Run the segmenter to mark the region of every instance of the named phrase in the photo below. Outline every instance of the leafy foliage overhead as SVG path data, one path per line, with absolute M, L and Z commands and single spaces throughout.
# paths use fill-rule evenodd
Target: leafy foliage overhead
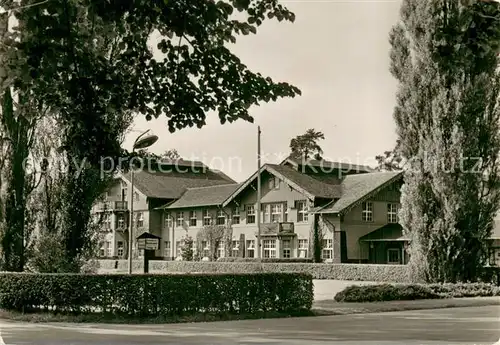
M 265 19 L 294 21 L 295 16 L 275 0 L 233 0 L 229 1 L 193 0 L 51 0 L 14 12 L 22 28 L 8 35 L 8 44 L 17 48 L 10 58 L 10 67 L 16 70 L 12 83 L 32 82 L 32 92 L 58 111 L 65 123 L 79 123 L 79 131 L 69 132 L 68 146 L 79 144 L 82 152 L 98 156 L 119 149 L 110 136 L 113 131 L 108 120 L 116 114 L 127 110 L 141 113 L 149 119 L 165 114 L 170 132 L 190 126 L 202 127 L 206 122 L 206 112 L 217 111 L 221 124 L 239 119 L 254 121 L 249 112 L 249 106 L 300 94 L 300 89 L 283 82 L 275 82 L 270 78 L 253 72 L 228 48 L 228 44 L 235 43 L 237 35 L 255 34 Z M 152 36 L 163 56 L 153 56 L 153 50 L 149 45 Z M 7 9 L 17 7 L 12 0 L 4 0 L 2 6 Z M 22 43 L 13 42 L 22 35 Z M 243 12 L 236 16 L 235 11 Z

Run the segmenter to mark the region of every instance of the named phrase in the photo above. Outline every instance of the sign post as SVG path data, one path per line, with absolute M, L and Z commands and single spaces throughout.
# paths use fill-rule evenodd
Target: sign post
M 144 273 L 149 273 L 149 260 L 155 257 L 155 251 L 159 249 L 159 242 L 161 238 L 157 236 L 146 232 L 137 237 L 138 249 L 140 250 L 144 250 Z

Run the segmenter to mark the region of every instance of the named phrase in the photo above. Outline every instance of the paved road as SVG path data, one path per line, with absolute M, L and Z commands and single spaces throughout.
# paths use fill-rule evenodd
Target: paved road
M 497 305 L 486 307 L 475 307 L 373 314 L 263 320 L 255 320 L 209 323 L 166 325 L 118 325 L 32 324 L 0 321 L 0 345 L 17 345 L 21 344 L 46 345 L 104 345 L 175 344 L 223 345 L 236 344 L 285 344 L 300 345 L 353 344 L 369 345 L 381 344 L 395 345 L 406 344 L 411 345 L 440 344 L 453 345 L 492 344 L 500 340 L 500 309 Z

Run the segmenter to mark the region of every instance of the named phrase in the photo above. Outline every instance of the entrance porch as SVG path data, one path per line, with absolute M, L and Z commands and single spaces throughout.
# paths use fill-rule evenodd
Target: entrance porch
M 368 263 L 373 264 L 389 264 L 394 265 L 405 264 L 408 262 L 409 258 L 407 251 L 408 238 L 404 237 L 402 233 L 402 226 L 396 223 L 394 224 L 388 224 L 364 236 L 359 239 L 360 251 L 365 253 L 368 252 Z

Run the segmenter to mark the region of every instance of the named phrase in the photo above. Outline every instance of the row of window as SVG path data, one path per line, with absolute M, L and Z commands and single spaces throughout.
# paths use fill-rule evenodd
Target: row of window
M 367 222 L 373 222 L 373 202 L 363 202 L 362 205 L 362 221 Z M 398 221 L 398 204 L 394 203 L 388 203 L 387 206 L 387 222 L 390 223 L 397 223 Z
M 287 222 L 288 216 L 288 209 L 286 203 L 271 203 L 262 205 L 262 223 Z M 191 211 L 187 212 L 179 211 L 175 220 L 176 226 L 181 227 L 186 223 L 190 226 L 197 226 L 197 211 Z M 240 224 L 240 208 L 234 208 L 230 215 L 226 214 L 223 210 L 218 210 L 215 219 L 215 224 L 220 225 L 225 225 L 228 217 L 230 216 L 233 224 Z M 308 222 L 308 213 L 306 201 L 299 201 L 296 203 L 297 213 L 297 222 Z M 398 204 L 392 203 L 387 203 L 387 223 L 398 223 Z M 362 205 L 362 220 L 365 222 L 373 222 L 373 202 L 364 202 Z M 254 205 L 246 205 L 246 224 L 252 224 L 256 223 L 256 213 Z M 203 226 L 212 225 L 214 220 L 208 209 L 204 209 L 202 215 L 202 222 Z M 103 228 L 111 230 L 111 214 L 103 214 Z M 144 216 L 143 212 L 137 212 L 136 217 L 136 227 L 140 228 L 144 226 Z M 170 228 L 173 222 L 172 215 L 168 212 L 165 216 L 165 226 Z M 119 229 L 125 227 L 125 215 L 119 215 L 117 220 Z M 96 221 L 100 215 L 95 215 Z
M 276 239 L 262 240 L 262 246 L 263 250 L 262 255 L 265 258 L 276 258 Z M 323 239 L 322 259 L 332 259 L 333 255 L 333 239 Z M 282 258 L 289 258 L 293 257 L 292 252 L 293 248 L 291 240 L 282 240 L 281 243 Z M 308 257 L 308 239 L 299 239 L 297 249 L 299 258 L 304 258 Z M 112 241 L 101 243 L 99 256 L 103 257 L 112 257 Z M 255 257 L 255 240 L 246 240 L 245 256 L 251 258 Z M 222 240 L 217 247 L 217 257 L 225 257 L 225 244 Z M 124 257 L 124 242 L 118 240 L 116 256 L 120 257 Z M 202 257 L 208 257 L 210 249 L 207 241 L 202 241 Z M 240 248 L 238 240 L 232 240 L 232 246 L 233 256 L 238 256 Z M 176 241 L 176 257 L 180 257 L 182 252 L 183 241 Z M 170 256 L 170 241 L 164 241 L 164 256 Z M 196 250 L 196 243 L 193 242 L 193 250 Z
M 277 258 L 277 239 L 267 239 L 262 241 L 262 258 Z M 288 239 L 281 240 L 281 258 L 289 258 L 293 257 L 293 250 L 292 241 Z M 322 249 L 322 259 L 332 259 L 333 255 L 333 239 L 324 239 Z M 297 249 L 299 258 L 304 258 L 308 257 L 309 246 L 309 239 L 299 239 Z M 255 240 L 246 240 L 245 256 L 251 258 L 255 257 Z M 224 241 L 220 241 L 218 246 L 216 255 L 218 258 L 226 256 L 226 250 Z M 210 249 L 208 241 L 202 241 L 201 247 L 202 249 L 201 257 L 208 257 Z M 238 256 L 240 249 L 240 241 L 236 240 L 233 240 L 231 246 L 233 252 L 233 256 Z M 183 241 L 176 241 L 176 251 L 175 256 L 180 257 L 182 253 Z M 165 248 L 164 255 L 169 257 L 170 253 L 170 241 L 165 241 L 164 244 Z M 193 241 L 193 250 L 196 251 L 196 243 Z
M 288 216 L 287 202 L 281 203 L 270 203 L 262 205 L 262 223 L 268 223 L 287 222 Z M 176 212 L 175 225 L 180 228 L 186 224 L 189 226 L 197 226 L 197 212 L 193 210 L 188 212 L 180 211 Z M 229 215 L 223 210 L 218 210 L 216 214 L 215 221 L 215 225 L 225 225 L 228 218 L 230 217 L 232 224 L 240 224 L 240 211 L 239 207 L 235 207 Z M 304 201 L 299 201 L 296 203 L 297 213 L 297 222 L 308 222 L 308 216 L 307 203 Z M 256 211 L 254 205 L 245 205 L 246 219 L 246 224 L 256 224 Z M 212 225 L 214 222 L 213 216 L 208 209 L 204 209 L 202 213 L 202 222 L 203 226 Z M 164 226 L 169 228 L 173 225 L 173 219 L 172 214 L 168 213 L 165 216 Z

